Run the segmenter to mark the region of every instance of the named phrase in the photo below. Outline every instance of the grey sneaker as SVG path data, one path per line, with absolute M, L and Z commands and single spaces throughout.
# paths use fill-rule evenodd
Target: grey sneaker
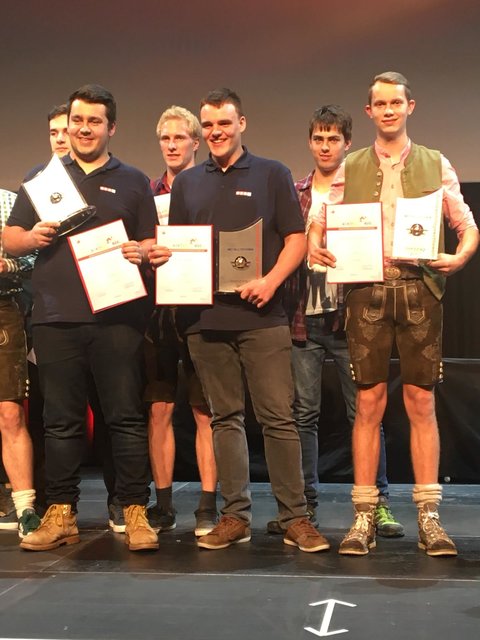
M 298 547 L 302 551 L 311 553 L 330 549 L 330 543 L 321 535 L 308 518 L 302 518 L 295 521 L 286 531 L 283 541 L 285 544 Z
M 244 522 L 232 516 L 223 515 L 214 529 L 208 534 L 198 539 L 197 542 L 198 546 L 202 548 L 214 550 L 226 548 L 234 544 L 242 543 L 250 541 L 251 537 L 251 530 Z
M 18 520 L 18 533 L 20 538 L 23 539 L 27 536 L 34 532 L 40 526 L 41 520 L 37 514 L 34 509 L 28 508 L 23 511 L 22 516 Z
M 108 507 L 109 519 L 108 523 L 110 528 L 116 533 L 124 534 L 126 526 L 124 516 L 124 511 L 123 506 L 111 503 Z
M 436 503 L 427 503 L 418 509 L 418 518 L 419 536 L 418 547 L 423 550 L 430 556 L 457 556 L 457 550 L 454 543 L 445 531 L 440 522 Z
M 147 508 L 147 514 L 148 520 L 151 527 L 156 533 L 168 531 L 172 530 L 176 528 L 176 511 L 172 508 L 168 510 L 162 508 L 157 505 Z
M 375 515 L 375 505 L 371 505 L 367 503 L 354 504 L 355 514 L 355 519 L 350 531 L 346 534 L 339 547 L 339 554 L 346 555 L 367 555 L 370 549 L 376 547 L 375 534 L 375 525 L 374 521 Z
M 379 502 L 376 506 L 375 511 L 375 520 L 376 534 L 383 537 L 400 537 L 404 536 L 404 528 L 402 524 L 396 520 L 392 513 L 386 498 L 380 498 Z
M 195 512 L 196 524 L 194 534 L 196 537 L 200 537 L 204 536 L 208 534 L 214 529 L 218 522 L 218 515 L 216 510 L 198 509 Z

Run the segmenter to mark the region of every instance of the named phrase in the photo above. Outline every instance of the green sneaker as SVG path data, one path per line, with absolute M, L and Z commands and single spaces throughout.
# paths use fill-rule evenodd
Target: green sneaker
M 404 536 L 404 528 L 402 524 L 396 520 L 391 511 L 387 501 L 381 498 L 375 509 L 375 526 L 377 535 L 384 537 L 400 537 Z
M 37 529 L 40 525 L 41 521 L 39 517 L 34 510 L 29 508 L 24 510 L 21 517 L 18 520 L 18 527 L 19 537 L 23 539 Z

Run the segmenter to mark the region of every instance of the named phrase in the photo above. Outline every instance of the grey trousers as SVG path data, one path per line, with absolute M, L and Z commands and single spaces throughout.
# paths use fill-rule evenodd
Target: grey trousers
M 280 524 L 286 529 L 296 519 L 306 517 L 306 505 L 302 472 L 300 443 L 292 412 L 293 390 L 291 363 L 291 341 L 288 326 L 243 331 L 206 332 L 188 336 L 188 347 L 212 414 L 213 441 L 220 487 L 225 503 L 222 514 L 234 516 L 248 524 L 251 520 L 251 498 L 249 488 L 249 457 L 245 429 L 245 383 L 248 387 L 256 419 L 261 426 L 264 439 L 266 461 L 273 493 L 278 503 Z

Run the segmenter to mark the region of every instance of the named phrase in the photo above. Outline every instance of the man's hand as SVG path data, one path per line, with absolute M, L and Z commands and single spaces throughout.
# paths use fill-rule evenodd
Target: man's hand
M 128 260 L 131 264 L 141 265 L 143 258 L 143 251 L 140 243 L 134 240 L 129 241 L 124 243 L 121 246 L 122 253 L 124 258 Z
M 164 264 L 168 261 L 172 254 L 172 252 L 166 247 L 154 244 L 151 247 L 148 253 L 148 259 L 150 264 L 152 268 L 156 268 Z
M 276 291 L 276 287 L 270 283 L 270 282 L 265 276 L 263 278 L 252 280 L 235 289 L 236 292 L 240 293 L 240 297 L 244 300 L 246 300 L 254 305 L 258 308 L 264 307 L 272 298 Z
M 426 263 L 428 267 L 445 276 L 450 276 L 459 271 L 465 266 L 466 260 L 463 259 L 462 254 L 452 254 L 438 253 L 437 259 L 429 261 Z
M 313 268 L 316 264 L 324 267 L 328 266 L 334 268 L 336 267 L 336 259 L 334 255 L 329 251 L 325 248 L 316 247 L 309 245 L 309 250 L 308 254 L 307 261 L 309 268 Z
M 60 222 L 54 222 L 40 221 L 34 225 L 34 226 L 29 232 L 29 242 L 32 250 L 42 249 L 51 245 L 57 236 L 57 230 L 60 225 Z
M 7 272 L 7 268 L 5 260 L 2 258 L 0 258 L 0 274 L 6 273 Z

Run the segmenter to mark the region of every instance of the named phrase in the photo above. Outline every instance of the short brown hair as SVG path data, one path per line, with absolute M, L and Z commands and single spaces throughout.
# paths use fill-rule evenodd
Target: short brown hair
M 202 99 L 200 103 L 200 108 L 208 104 L 218 108 L 227 103 L 233 104 L 239 117 L 244 116 L 241 100 L 237 93 L 230 89 L 226 88 L 221 88 L 210 91 L 205 98 Z
M 408 101 L 411 100 L 411 91 L 409 83 L 407 79 L 401 73 L 392 71 L 388 71 L 382 73 L 375 76 L 374 77 L 369 86 L 368 99 L 368 104 L 371 104 L 373 86 L 378 82 L 382 82 L 388 84 L 401 85 L 404 87 L 406 97 Z

